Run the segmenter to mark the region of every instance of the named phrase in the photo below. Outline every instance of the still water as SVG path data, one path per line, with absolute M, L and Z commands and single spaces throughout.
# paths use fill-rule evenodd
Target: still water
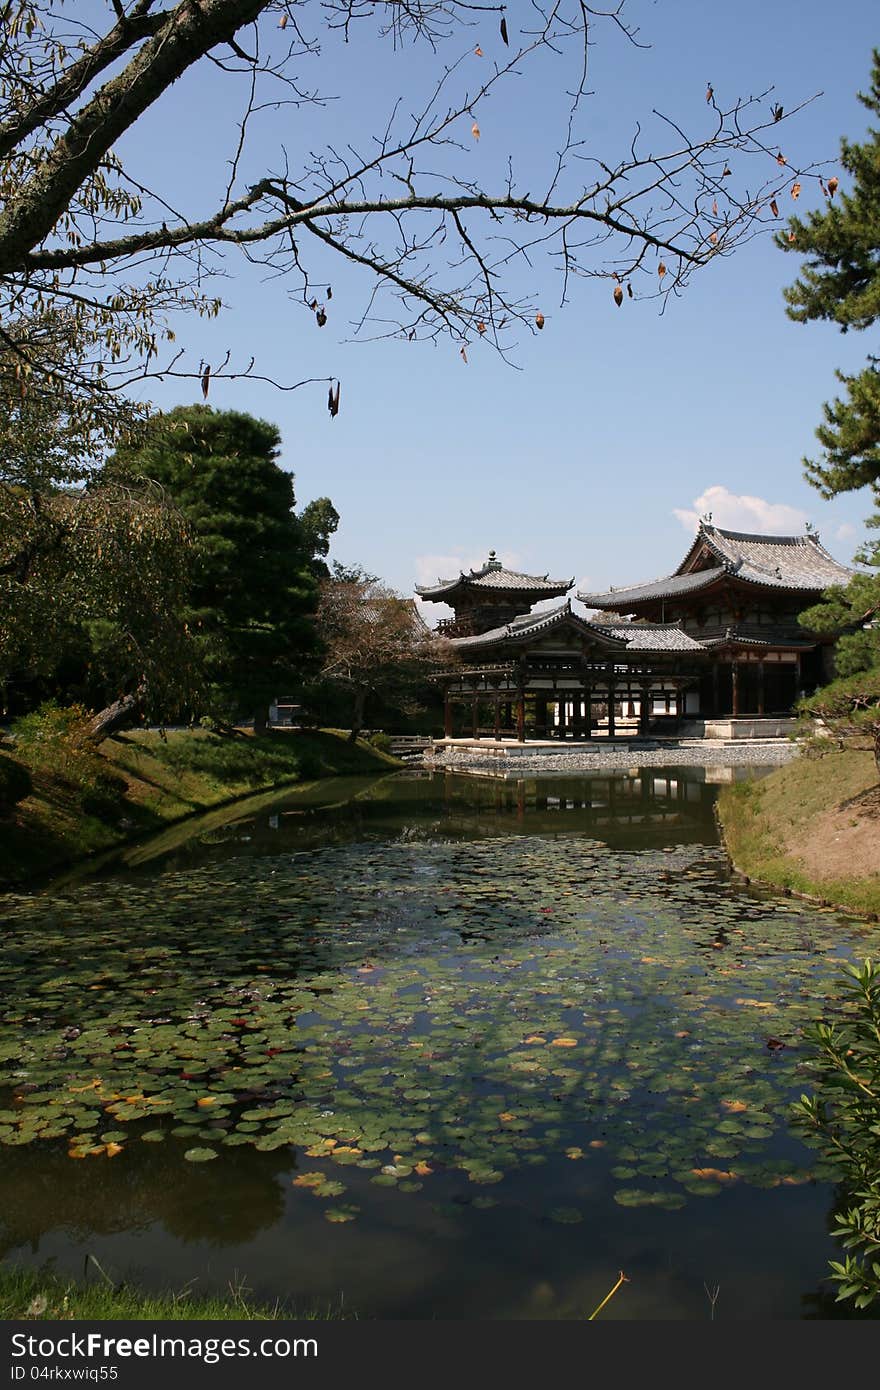
M 243 1278 L 256 1295 L 306 1309 L 347 1308 L 366 1318 L 584 1318 L 624 1271 L 629 1278 L 602 1317 L 704 1319 L 743 1319 L 829 1316 L 826 1262 L 839 1254 L 827 1232 L 836 1190 L 788 1126 L 790 1100 L 810 1085 L 802 1024 L 835 1008 L 842 963 L 879 952 L 879 928 L 739 886 L 730 879 L 713 820 L 714 788 L 700 769 L 653 769 L 612 776 L 500 781 L 413 770 L 380 778 L 325 782 L 308 793 L 266 800 L 173 831 L 87 877 L 72 877 L 37 895 L 4 898 L 0 955 L 0 1258 L 80 1275 L 89 1253 L 112 1275 L 153 1287 L 215 1291 Z

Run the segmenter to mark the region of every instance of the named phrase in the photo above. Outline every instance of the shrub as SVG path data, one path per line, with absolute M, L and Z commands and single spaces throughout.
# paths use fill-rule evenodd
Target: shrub
M 28 767 L 46 771 L 61 779 L 80 794 L 84 810 L 98 810 L 117 797 L 121 784 L 89 738 L 90 713 L 82 705 L 62 706 L 53 700 L 40 706 L 37 710 L 17 720 L 14 726 L 16 750 Z
M 390 753 L 392 744 L 391 737 L 383 731 L 378 731 L 370 735 L 368 741 L 372 747 L 383 753 Z
M 830 1262 L 831 1277 L 838 1285 L 837 1301 L 851 1300 L 857 1308 L 864 1308 L 880 1298 L 880 968 L 867 959 L 861 967 L 848 967 L 845 985 L 847 1011 L 836 1025 L 818 1021 L 806 1034 L 815 1051 L 816 1094 L 802 1096 L 796 1109 L 798 1126 L 817 1147 L 842 1181 L 842 1199 L 832 1232 L 848 1253 L 842 1262 Z

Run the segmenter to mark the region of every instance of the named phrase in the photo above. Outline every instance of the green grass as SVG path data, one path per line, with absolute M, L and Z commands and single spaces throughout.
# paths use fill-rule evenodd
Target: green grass
M 346 1315 L 339 1309 L 311 1310 L 292 1309 L 279 1302 L 268 1306 L 257 1303 L 243 1284 L 231 1288 L 226 1296 L 199 1296 L 192 1288 L 158 1294 L 143 1291 L 129 1284 L 113 1285 L 94 1261 L 93 1281 L 81 1284 L 61 1277 L 50 1271 L 0 1267 L 0 1319 L 69 1320 L 338 1320 Z
M 823 868 L 819 851 L 799 853 L 800 844 L 816 818 L 827 812 L 840 812 L 839 833 L 844 835 L 855 822 L 847 809 L 877 785 L 876 767 L 871 752 L 852 748 L 827 753 L 820 758 L 802 756 L 759 781 L 738 783 L 721 791 L 718 801 L 718 812 L 727 849 L 736 868 L 755 880 L 862 913 L 880 913 L 880 874 L 831 876 Z M 880 837 L 880 819 L 876 831 Z
M 197 729 L 166 733 L 138 730 L 108 738 L 92 756 L 88 776 L 79 776 L 18 749 L 5 747 L 4 753 L 23 762 L 33 779 L 33 792 L 0 818 L 0 890 L 20 887 L 91 856 L 154 833 L 179 820 L 267 789 L 307 783 L 324 777 L 372 774 L 400 766 L 397 761 L 360 740 L 352 744 L 342 731 L 289 731 L 258 739 L 249 733 L 226 737 Z

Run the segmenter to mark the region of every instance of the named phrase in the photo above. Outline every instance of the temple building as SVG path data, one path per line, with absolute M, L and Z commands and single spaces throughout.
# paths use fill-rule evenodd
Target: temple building
M 720 529 L 703 520 L 691 547 L 674 573 L 652 582 L 576 597 L 600 615 L 587 619 L 572 610 L 570 600 L 534 613 L 534 604 L 567 595 L 574 581 L 524 574 L 504 568 L 492 551 L 485 566 L 416 590 L 422 599 L 451 604 L 455 617 L 438 624 L 437 632 L 447 639 L 455 661 L 440 677 L 445 693 L 445 737 L 589 739 L 597 729 L 606 734 L 675 731 L 685 719 L 787 716 L 800 692 L 826 680 L 830 673 L 830 640 L 801 628 L 796 618 L 830 586 L 847 583 L 855 572 L 835 562 L 813 533 L 794 537 L 749 535 Z

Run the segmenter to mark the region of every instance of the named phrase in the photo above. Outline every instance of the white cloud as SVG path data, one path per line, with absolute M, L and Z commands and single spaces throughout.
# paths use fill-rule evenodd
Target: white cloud
M 415 556 L 416 582 L 422 586 L 435 584 L 441 580 L 448 580 L 472 569 L 479 569 L 485 564 L 488 557 L 488 551 L 479 553 L 461 550 L 448 554 L 432 553 Z M 517 553 L 510 551 L 502 551 L 498 553 L 499 562 L 508 567 L 515 568 L 518 560 Z
M 732 493 L 722 485 L 713 485 L 693 500 L 691 509 L 673 509 L 673 513 L 689 533 L 695 532 L 702 516 L 711 513 L 712 523 L 728 529 L 759 534 L 803 534 L 808 517 L 804 511 L 783 503 L 772 503 L 763 498 Z
M 842 523 L 836 529 L 834 533 L 835 539 L 842 541 L 852 540 L 857 534 L 857 528 L 853 525 L 849 523 Z

